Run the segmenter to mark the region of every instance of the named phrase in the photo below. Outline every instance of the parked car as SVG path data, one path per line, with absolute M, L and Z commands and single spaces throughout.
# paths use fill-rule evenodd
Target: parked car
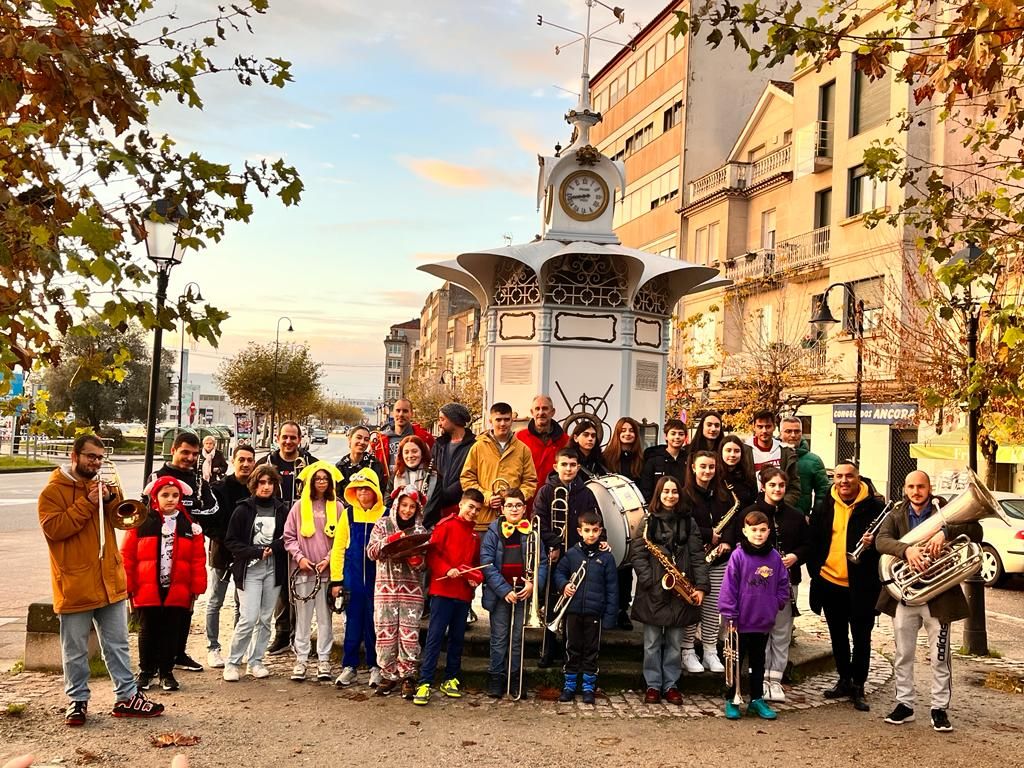
M 312 430 L 311 443 L 316 444 L 320 443 L 324 444 L 328 444 L 328 432 L 323 429 L 316 428 Z
M 1009 575 L 1024 573 L 1024 496 L 1008 492 L 994 491 L 993 494 L 1012 525 L 1006 526 L 1001 519 L 990 517 L 980 521 L 983 528 L 983 558 L 981 575 L 987 586 L 996 586 Z

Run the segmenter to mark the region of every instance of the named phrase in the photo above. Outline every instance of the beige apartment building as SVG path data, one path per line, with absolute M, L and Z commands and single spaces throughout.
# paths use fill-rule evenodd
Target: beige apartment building
M 409 378 L 418 356 L 420 333 L 420 319 L 414 319 L 390 327 L 388 336 L 384 339 L 385 351 L 385 376 L 383 392 L 384 401 L 390 404 L 404 395 Z

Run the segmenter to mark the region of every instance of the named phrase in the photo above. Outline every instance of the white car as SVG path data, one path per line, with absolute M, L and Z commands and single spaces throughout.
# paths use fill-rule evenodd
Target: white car
M 996 586 L 1009 575 L 1024 573 L 1024 496 L 1008 492 L 994 491 L 993 495 L 1000 504 L 1011 524 L 1007 526 L 1002 520 L 994 517 L 985 518 L 980 521 L 983 528 L 983 558 L 981 575 L 987 586 Z

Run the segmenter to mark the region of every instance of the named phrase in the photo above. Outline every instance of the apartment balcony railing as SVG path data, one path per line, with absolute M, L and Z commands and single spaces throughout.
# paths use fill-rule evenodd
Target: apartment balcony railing
M 792 171 L 792 144 L 787 144 L 781 148 L 757 160 L 751 164 L 750 185 L 754 185 L 766 179 L 784 172 Z
M 825 226 L 786 240 L 779 242 L 776 247 L 777 264 L 780 271 L 785 271 L 819 265 L 827 261 L 830 247 L 830 226 Z
M 728 189 L 744 189 L 748 184 L 750 165 L 746 163 L 728 163 L 688 184 L 688 199 L 691 203 L 711 196 L 720 191 Z
M 776 271 L 776 251 L 772 248 L 764 248 L 749 252 L 734 259 L 730 259 L 725 262 L 725 277 L 731 279 L 734 283 L 771 277 Z

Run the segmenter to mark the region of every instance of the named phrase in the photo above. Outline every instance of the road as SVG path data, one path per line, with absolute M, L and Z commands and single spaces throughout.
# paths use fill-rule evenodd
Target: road
M 23 657 L 24 641 L 24 624 L 29 604 L 52 596 L 49 571 L 47 546 L 38 525 L 37 498 L 48 481 L 49 472 L 0 474 L 0 583 L 0 670 L 5 670 Z M 143 483 L 143 461 L 141 457 L 115 462 L 127 497 L 139 497 Z M 314 446 L 313 454 L 319 459 L 335 462 L 348 451 L 347 439 L 333 434 L 327 445 Z

